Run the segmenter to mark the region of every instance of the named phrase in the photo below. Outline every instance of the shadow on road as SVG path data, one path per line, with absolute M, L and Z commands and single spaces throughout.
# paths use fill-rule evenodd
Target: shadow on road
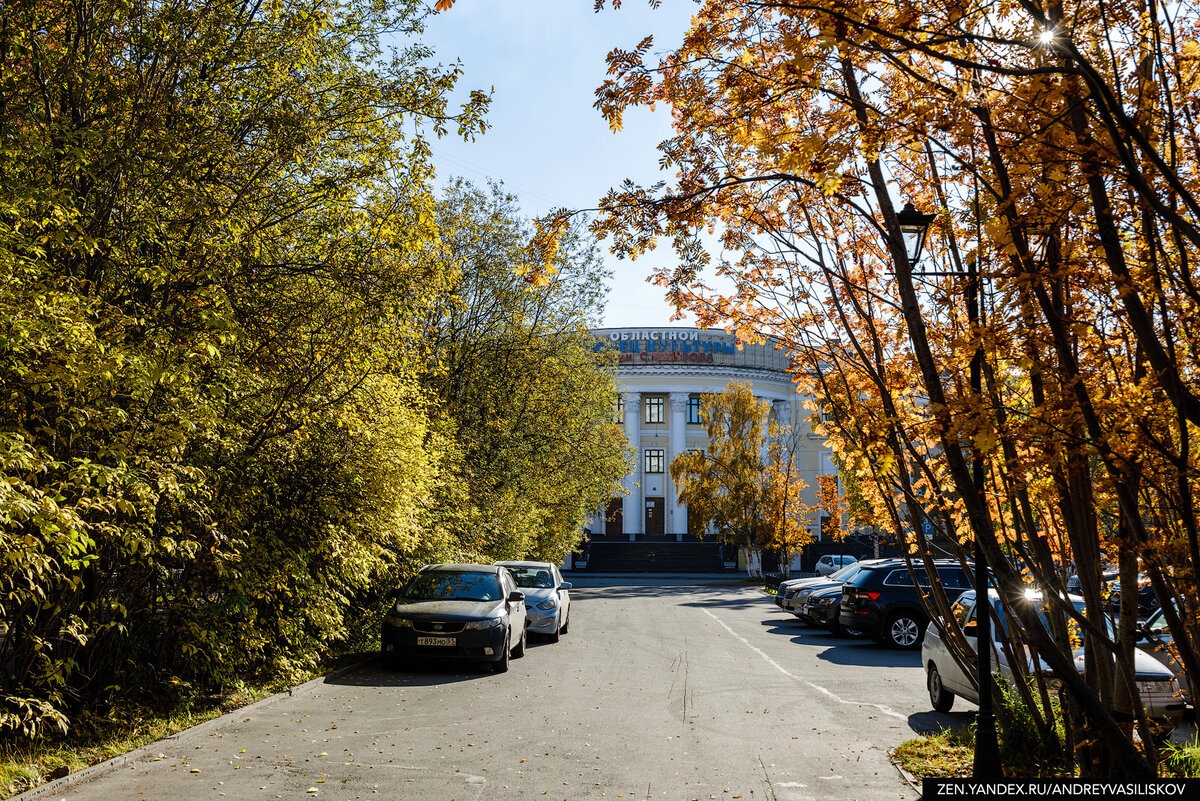
M 837 636 L 823 628 L 807 626 L 796 618 L 766 618 L 760 623 L 769 633 L 785 636 L 800 647 L 823 649 L 816 657 L 831 664 L 868 666 L 884 668 L 908 668 L 921 666 L 919 651 L 900 651 L 880 646 L 870 639 Z
M 701 596 L 704 600 L 694 600 L 681 604 L 686 606 L 716 608 L 714 607 L 737 608 L 749 607 L 762 603 L 769 598 L 755 587 L 748 587 L 754 592 L 743 597 L 730 598 L 730 594 L 747 588 L 739 584 L 669 584 L 665 585 L 613 585 L 601 587 L 585 587 L 573 586 L 570 592 L 574 599 L 603 600 L 653 598 L 676 598 L 688 596 Z
M 372 687 L 418 687 L 444 685 L 481 680 L 494 676 L 490 666 L 483 663 L 457 662 L 412 662 L 397 670 L 383 669 L 380 660 L 375 661 L 344 674 L 326 678 L 324 683 L 339 686 Z
M 830 648 L 818 655 L 818 659 L 836 665 L 861 665 L 885 668 L 919 668 L 921 664 L 919 651 L 902 651 L 883 647 L 870 640 L 848 640 L 844 639 L 839 641 L 838 648 Z
M 909 716 L 908 721 L 910 728 L 915 732 L 922 735 L 932 735 L 946 729 L 953 731 L 960 731 L 976 718 L 975 709 L 945 713 L 931 711 L 916 713 Z

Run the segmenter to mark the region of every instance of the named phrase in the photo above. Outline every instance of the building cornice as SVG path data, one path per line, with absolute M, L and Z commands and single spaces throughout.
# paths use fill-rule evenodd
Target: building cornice
M 700 379 L 712 384 L 712 379 L 744 378 L 773 381 L 783 383 L 794 383 L 789 373 L 783 371 L 761 368 L 726 366 L 706 366 L 702 369 L 689 365 L 681 364 L 677 365 L 651 364 L 642 365 L 634 364 L 617 366 L 615 374 L 619 381 L 625 376 L 634 377 L 687 377 Z

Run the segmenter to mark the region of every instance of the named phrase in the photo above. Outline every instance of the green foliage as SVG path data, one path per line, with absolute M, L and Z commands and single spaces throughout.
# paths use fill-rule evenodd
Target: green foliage
M 611 496 L 626 471 L 624 437 L 611 421 L 616 391 L 612 373 L 595 359 L 587 331 L 602 306 L 603 277 L 593 242 L 575 229 L 568 231 L 554 257 L 548 280 L 531 280 L 537 256 L 530 245 L 534 232 L 517 212 L 515 200 L 493 185 L 488 192 L 460 180 L 449 187 L 437 208 L 441 237 L 436 257 L 458 276 L 435 303 L 437 313 L 427 320 L 428 385 L 446 412 L 460 457 L 458 496 L 444 506 L 446 527 L 454 532 L 463 558 L 531 558 L 559 562 L 578 545 L 586 518 Z
M 442 269 L 417 257 L 435 237 L 424 130 L 440 135 L 453 121 L 464 134 L 481 128 L 482 96 L 453 116 L 444 103 L 458 72 L 423 66 L 430 53 L 417 46 L 385 54 L 379 44 L 383 32 L 419 33 L 423 6 L 407 1 L 388 7 L 370 2 L 253 5 L 52 0 L 4 4 L 0 18 L 0 393 L 0 645 L 4 674 L 0 703 L 0 736 L 36 737 L 63 731 L 76 711 L 125 693 L 161 694 L 166 687 L 214 686 L 257 671 L 302 670 L 314 650 L 345 635 L 347 618 L 413 565 L 449 552 L 449 540 L 428 530 L 453 449 L 419 389 L 418 319 L 434 300 Z
M 531 556 L 558 561 L 576 545 L 584 518 L 609 496 L 624 471 L 623 439 L 610 422 L 614 380 L 589 352 L 585 332 L 603 289 L 594 247 L 569 230 L 547 281 L 527 281 L 531 232 L 510 198 L 458 184 L 440 203 L 430 194 L 427 135 L 479 132 L 487 99 L 477 93 L 455 114 L 445 104 L 459 72 L 429 65 L 429 51 L 417 45 L 384 53 L 382 34 L 418 35 L 425 6 L 412 0 L 386 5 L 363 0 L 249 6 L 192 0 L 181 3 L 51 0 L 0 5 L 0 394 L 0 741 L 25 743 L 61 733 L 113 705 L 170 704 L 257 677 L 279 681 L 306 675 L 329 648 L 366 637 L 385 592 L 424 562 Z
M 1074 769 L 1066 743 L 1065 717 L 1056 693 L 1049 694 L 1050 708 L 1037 710 L 1038 714 L 1029 708 L 1021 694 L 1006 681 L 999 678 L 995 685 L 1001 691 L 1002 704 L 997 716 L 1001 725 L 999 739 L 1002 763 L 1015 767 L 1011 775 L 1034 776 L 1052 776 L 1073 775 Z M 1033 679 L 1028 682 L 1033 691 L 1030 696 L 1034 704 L 1042 704 Z M 1043 725 L 1043 721 L 1050 721 L 1049 727 Z
M 1175 744 L 1167 743 L 1162 747 L 1160 752 L 1165 775 L 1173 777 L 1188 778 L 1200 778 L 1200 744 L 1194 742 L 1186 744 Z

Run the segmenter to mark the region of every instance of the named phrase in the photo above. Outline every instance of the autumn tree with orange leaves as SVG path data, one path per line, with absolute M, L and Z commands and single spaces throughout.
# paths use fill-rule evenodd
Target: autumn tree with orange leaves
M 598 92 L 597 105 L 616 129 L 630 107 L 666 102 L 674 108 L 676 135 L 659 146 L 676 179 L 665 187 L 620 186 L 605 197 L 596 227 L 628 258 L 669 241 L 679 260 L 653 278 L 703 325 L 722 325 L 753 338 L 775 337 L 797 357 L 800 387 L 834 413 L 824 429 L 842 464 L 857 477 L 878 524 L 905 535 L 913 560 L 929 558 L 918 520 L 928 518 L 964 552 L 977 540 L 994 571 L 1005 603 L 1035 582 L 1053 599 L 1063 592 L 1070 565 L 1079 575 L 1087 612 L 1056 602 L 1045 626 L 1028 608 L 1013 606 L 1029 644 L 1062 682 L 1068 726 L 1065 742 L 1057 742 L 1047 687 L 1037 679 L 1017 685 L 1041 737 L 1062 747 L 1083 775 L 1154 776 L 1160 769 L 1153 728 L 1139 699 L 1133 668 L 1134 598 L 1123 592 L 1112 637 L 1101 566 L 1119 564 L 1122 586 L 1151 582 L 1188 675 L 1200 676 L 1197 577 L 1200 555 L 1195 434 L 1200 421 L 1197 259 L 1200 255 L 1199 11 L 1187 5 L 1088 0 L 1072 4 L 823 0 L 740 2 L 702 2 L 682 43 L 665 57 L 651 58 L 651 40 L 610 54 L 611 77 Z M 937 214 L 922 259 L 910 261 L 897 220 L 897 202 Z M 934 617 L 965 663 L 969 653 L 940 593 L 934 592 Z M 1066 634 L 1068 618 L 1084 632 L 1085 673 L 1077 673 Z M 968 274 L 979 275 L 979 315 L 969 317 L 964 298 Z M 971 390 L 970 361 L 982 352 L 982 391 Z M 971 451 L 983 459 L 984 491 L 972 485 Z

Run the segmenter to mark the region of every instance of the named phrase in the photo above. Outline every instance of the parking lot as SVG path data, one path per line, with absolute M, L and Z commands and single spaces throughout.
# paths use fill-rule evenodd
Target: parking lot
M 802 626 L 755 586 L 702 585 L 656 580 L 591 579 L 575 586 L 571 631 L 556 644 L 535 640 L 505 675 L 474 665 L 421 666 L 388 672 L 375 663 L 186 734 L 151 748 L 138 759 L 72 788 L 69 797 L 82 799 L 177 798 L 477 799 L 553 798 L 700 799 L 911 799 L 918 796 L 889 761 L 886 751 L 916 734 L 967 720 L 971 712 L 931 713 L 917 654 L 883 649 Z

